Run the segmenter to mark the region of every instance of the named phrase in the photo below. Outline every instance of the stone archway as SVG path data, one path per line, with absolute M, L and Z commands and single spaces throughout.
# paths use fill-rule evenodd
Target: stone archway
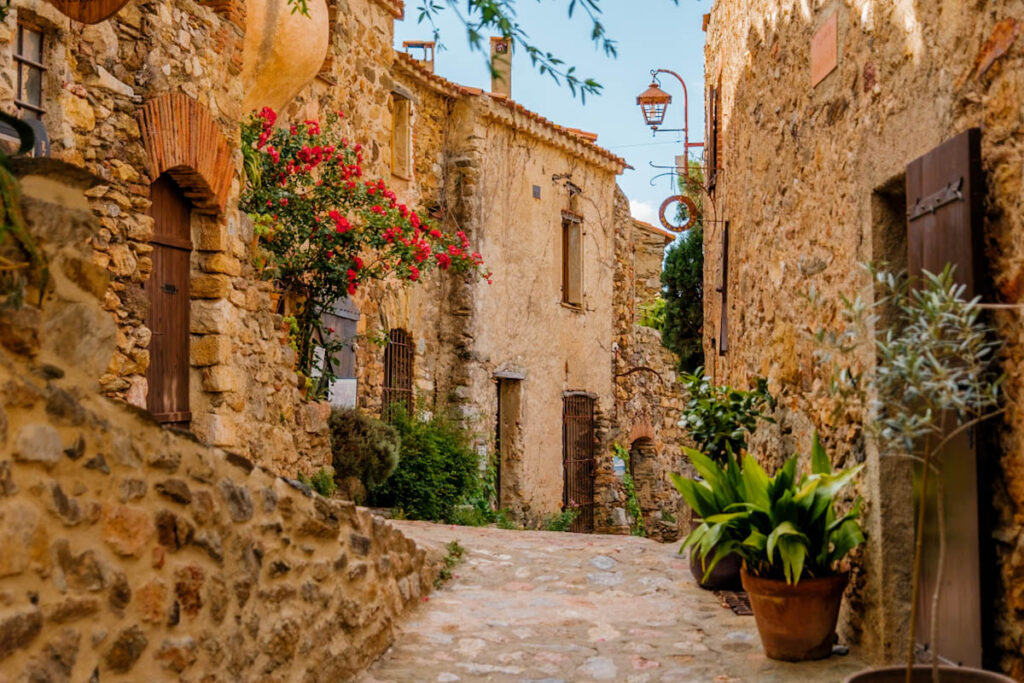
M 152 182 L 166 172 L 182 189 L 187 197 L 199 212 L 219 214 L 224 211 L 235 170 L 228 142 L 219 124 L 205 107 L 192 98 L 182 93 L 165 93 L 148 101 L 139 111 L 139 121 L 144 145 L 149 158 L 149 174 Z
M 650 521 L 652 511 L 657 510 L 656 491 L 657 477 L 655 464 L 657 455 L 657 451 L 653 439 L 647 436 L 640 436 L 631 443 L 629 450 L 630 473 L 633 479 L 639 504 L 646 523 Z

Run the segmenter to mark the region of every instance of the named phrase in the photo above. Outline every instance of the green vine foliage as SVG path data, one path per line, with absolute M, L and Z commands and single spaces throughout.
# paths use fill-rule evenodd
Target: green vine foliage
M 616 442 L 613 446 L 613 452 L 624 462 L 625 468 L 623 483 L 626 495 L 626 503 L 627 511 L 630 521 L 630 529 L 631 535 L 644 537 L 648 536 L 632 473 L 629 450 Z

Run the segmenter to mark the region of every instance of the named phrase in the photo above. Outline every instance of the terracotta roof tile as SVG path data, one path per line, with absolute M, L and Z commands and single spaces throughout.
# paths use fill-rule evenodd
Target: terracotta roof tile
M 433 73 L 408 54 L 396 51 L 396 64 L 449 96 L 488 96 L 490 100 L 512 112 L 520 114 L 546 128 L 551 132 L 572 142 L 582 145 L 606 160 L 620 167 L 620 171 L 628 166 L 625 160 L 596 144 L 597 134 L 559 125 L 503 95 L 492 93 L 486 93 L 482 90 L 457 84 Z

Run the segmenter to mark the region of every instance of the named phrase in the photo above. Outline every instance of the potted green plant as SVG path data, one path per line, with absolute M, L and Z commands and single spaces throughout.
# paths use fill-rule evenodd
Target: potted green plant
M 687 430 L 697 447 L 696 451 L 683 448 L 688 454 L 693 453 L 709 458 L 718 465 L 705 467 L 706 473 L 718 469 L 724 475 L 730 460 L 746 451 L 748 437 L 755 429 L 759 420 L 774 422 L 768 412 L 775 407 L 775 400 L 768 391 L 766 379 L 756 378 L 753 389 L 744 391 L 727 386 L 711 384 L 702 367 L 691 373 L 682 374 L 680 379 L 689 396 L 679 426 Z M 709 539 L 698 536 L 702 541 L 682 546 L 681 551 L 690 548 L 690 571 L 701 587 L 711 590 L 740 588 L 740 558 L 736 556 L 724 556 L 709 565 L 706 555 Z M 703 512 L 693 508 L 701 518 L 725 511 L 709 509 L 705 505 Z M 722 501 L 736 502 L 731 493 L 723 491 Z M 698 530 L 705 524 L 695 520 L 691 525 L 691 533 Z
M 852 400 L 861 404 L 856 408 L 871 416 L 866 424 L 882 455 L 909 459 L 919 468 L 921 491 L 926 491 L 931 477 L 936 485 L 937 557 L 931 604 L 929 643 L 937 642 L 941 602 L 942 575 L 946 559 L 945 514 L 943 503 L 942 450 L 953 438 L 971 428 L 1004 412 L 1000 406 L 1003 377 L 998 370 L 998 342 L 993 329 L 982 320 L 980 298 L 965 299 L 965 286 L 956 283 L 951 265 L 937 275 L 925 271 L 918 282 L 868 266 L 874 296 L 843 300 L 842 314 L 846 323 L 838 333 L 817 332 L 824 360 L 833 364 L 832 392 L 840 398 L 840 407 Z M 922 583 L 924 533 L 915 534 L 907 663 L 902 666 L 869 669 L 849 677 L 848 683 L 912 681 L 980 682 L 1013 680 L 999 674 L 970 668 L 939 666 L 939 657 L 933 655 L 929 665 L 915 665 L 915 625 Z M 923 529 L 929 509 L 927 496 L 919 497 L 917 529 Z M 866 347 L 872 351 L 875 361 L 864 368 L 856 362 L 856 353 Z
M 839 492 L 857 476 L 862 466 L 834 472 L 816 433 L 811 450 L 811 472 L 797 478 L 798 455 L 790 458 L 771 478 L 748 453 L 741 469 L 730 454 L 722 465 L 696 452 L 687 453 L 702 479 L 672 478 L 685 499 L 702 517 L 702 524 L 685 539 L 684 546 L 697 546 L 704 557 L 712 557 L 706 571 L 711 572 L 722 559 L 735 555 L 743 558 L 742 585 L 748 594 L 767 657 L 794 662 L 827 657 L 831 652 L 841 599 L 848 580 L 848 572 L 839 570 L 840 561 L 865 540 L 858 521 L 860 510 L 859 498 L 847 513 L 838 516 L 833 506 Z
M 745 539 L 740 524 L 731 513 L 743 502 L 740 467 L 731 452 L 727 452 L 724 460 L 713 459 L 694 449 L 684 448 L 684 452 L 696 470 L 697 477 L 690 479 L 671 472 L 669 476 L 673 484 L 698 518 L 679 549 L 679 553 L 690 550 L 691 569 L 700 586 L 710 589 L 731 589 L 740 587 L 741 556 L 734 552 L 736 545 Z

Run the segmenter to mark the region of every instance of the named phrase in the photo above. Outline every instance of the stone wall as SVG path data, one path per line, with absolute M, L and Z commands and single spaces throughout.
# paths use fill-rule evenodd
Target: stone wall
M 787 0 L 717 0 L 710 15 L 706 53 L 708 86 L 721 86 L 722 148 L 715 199 L 720 219 L 706 227 L 706 353 L 716 381 L 742 385 L 752 376 L 765 375 L 780 398 L 779 425 L 764 429 L 752 446 L 769 462 L 795 450 L 806 452 L 813 428 L 824 429 L 827 446 L 836 464 L 868 463 L 861 486 L 868 503 L 866 520 L 869 542 L 856 569 L 845 634 L 882 660 L 900 657 L 907 631 L 909 572 L 905 557 L 913 528 L 908 507 L 907 474 L 904 467 L 877 456 L 863 437 L 855 415 L 833 422 L 808 331 L 837 324 L 838 296 L 858 292 L 867 284 L 856 263 L 869 260 L 905 263 L 899 240 L 906 224 L 899 198 L 906 164 L 971 126 L 982 128 L 982 161 L 987 188 L 984 230 L 992 297 L 1002 303 L 1019 304 L 1024 200 L 1021 190 L 1024 133 L 1019 104 L 1024 81 L 1024 42 L 1019 38 L 1024 2 L 968 3 L 947 0 L 925 3 L 883 3 L 864 1 L 798 3 Z M 1019 679 L 1024 678 L 1024 601 L 1020 587 L 1024 571 L 1024 466 L 1021 459 L 1024 424 L 1019 413 L 1021 345 L 1020 318 L 1015 311 L 996 316 L 1006 341 L 1009 409 L 1001 435 L 1000 467 L 983 501 L 994 500 L 996 521 L 989 531 L 997 553 L 994 640 L 998 656 L 993 662 Z M 813 35 L 834 13 L 838 28 L 838 67 L 814 87 L 810 84 L 810 46 Z M 723 219 L 730 222 L 728 293 L 729 352 L 719 356 L 721 261 Z M 813 286 L 831 305 L 817 311 L 802 296 Z
M 324 499 L 246 459 L 161 428 L 144 412 L 96 395 L 94 368 L 113 353 L 117 334 L 86 274 L 97 273 L 83 239 L 101 229 L 80 192 L 54 182 L 76 178 L 73 170 L 62 168 L 24 180 L 26 216 L 33 232 L 43 240 L 54 274 L 42 308 L 0 309 L 0 546 L 18 551 L 0 553 L 0 680 L 114 680 L 202 675 L 203 680 L 347 681 L 390 645 L 394 620 L 428 591 L 439 572 L 439 556 L 418 547 L 382 519 L 343 501 Z
M 108 271 L 102 305 L 118 325 L 117 352 L 96 377 L 104 394 L 146 407 L 152 334 L 146 323 L 149 312 L 145 286 L 152 272 L 153 221 L 148 215 L 150 182 L 166 169 L 180 185 L 183 172 L 194 176 L 192 226 L 190 428 L 203 442 L 235 450 L 286 473 L 311 472 L 329 461 L 324 405 L 303 404 L 280 317 L 271 313 L 270 290 L 251 266 L 252 228 L 236 208 L 242 159 L 237 149 L 238 125 L 243 116 L 242 45 L 245 32 L 245 5 L 234 3 L 201 3 L 185 0 L 163 3 L 129 3 L 111 19 L 92 26 L 76 25 L 42 0 L 18 0 L 0 35 L 6 82 L 16 82 L 10 60 L 16 23 L 22 21 L 42 29 L 46 40 L 44 102 L 53 156 L 84 168 L 103 180 L 87 193 L 101 228 L 89 238 L 93 263 Z M 212 122 L 199 136 L 181 126 L 197 126 L 196 114 L 176 123 L 156 120 L 147 127 L 142 111 L 160 98 L 189 103 Z M 226 167 L 204 165 L 202 152 L 221 145 L 228 156 Z M 217 197 L 208 189 L 222 187 L 226 190 Z
M 656 297 L 660 290 L 660 276 L 667 240 L 665 233 L 630 217 L 627 197 L 618 191 L 615 205 L 615 251 L 616 261 L 614 299 L 615 352 L 613 362 L 615 382 L 614 440 L 629 451 L 634 482 L 647 533 L 656 540 L 673 541 L 680 536 L 680 521 L 689 519 L 688 510 L 666 476 L 671 472 L 685 472 L 689 467 L 680 450 L 686 436 L 678 424 L 686 398 L 677 380 L 676 357 L 662 345 L 659 331 L 638 324 L 641 306 Z M 622 480 L 614 471 L 613 453 L 609 450 L 598 459 L 597 484 L 601 531 L 624 534 L 629 529 Z

